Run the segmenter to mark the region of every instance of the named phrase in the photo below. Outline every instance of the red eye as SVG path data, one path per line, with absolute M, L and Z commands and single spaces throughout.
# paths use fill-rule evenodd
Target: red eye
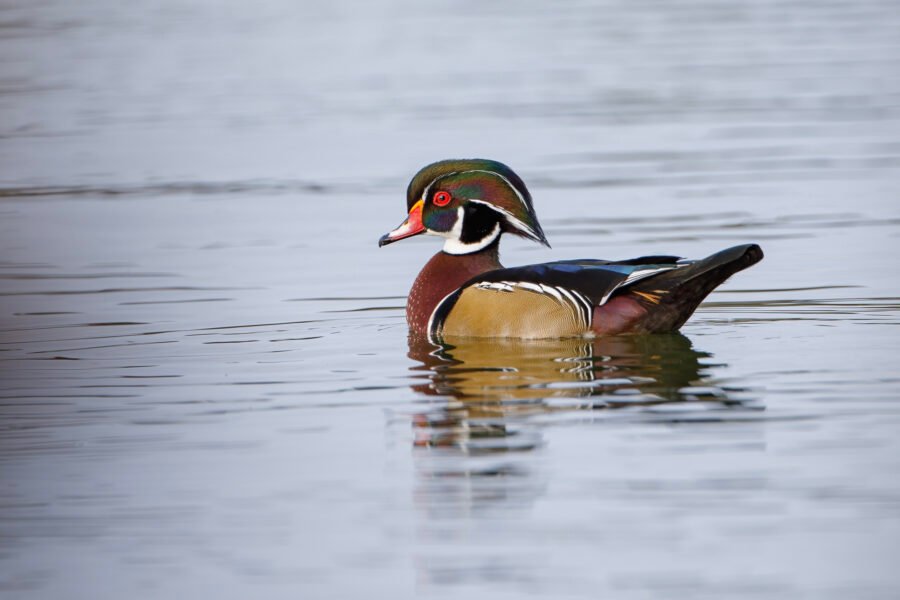
M 450 202 L 452 198 L 450 193 L 445 191 L 439 191 L 434 194 L 433 199 L 434 205 L 441 207 L 446 206 Z

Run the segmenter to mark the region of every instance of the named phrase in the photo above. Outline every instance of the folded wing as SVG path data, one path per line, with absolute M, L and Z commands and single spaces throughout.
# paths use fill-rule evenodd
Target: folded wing
M 594 307 L 603 305 L 615 291 L 657 274 L 677 269 L 687 264 L 672 256 L 654 256 L 615 262 L 588 259 L 555 262 L 491 271 L 472 279 L 441 301 L 431 316 L 429 331 L 432 337 L 459 336 L 535 338 L 578 336 L 591 332 Z

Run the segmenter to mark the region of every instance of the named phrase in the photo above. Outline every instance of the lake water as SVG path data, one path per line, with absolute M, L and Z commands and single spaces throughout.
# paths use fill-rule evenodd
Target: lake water
M 539 2 L 164 2 L 44 1 L 0 5 L 0 589 L 7 598 L 553 598 L 896 598 L 900 592 L 900 328 L 900 11 L 896 2 L 580 2 L 565 6 Z M 422 164 L 454 156 L 483 156 L 506 161 L 528 182 L 552 249 L 509 238 L 502 245 L 504 264 L 665 253 L 699 258 L 731 244 L 759 242 L 767 258 L 714 292 L 678 335 L 608 337 L 592 341 L 474 342 L 440 350 L 408 342 L 403 307 L 411 281 L 440 243 L 422 237 L 378 250 L 376 240 L 404 218 L 406 183 Z

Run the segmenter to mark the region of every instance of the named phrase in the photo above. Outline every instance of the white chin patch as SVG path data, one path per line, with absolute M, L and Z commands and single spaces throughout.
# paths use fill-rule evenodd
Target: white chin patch
M 482 239 L 471 243 L 463 243 L 460 239 L 462 232 L 465 211 L 461 206 L 457 210 L 457 218 L 451 230 L 446 232 L 438 232 L 430 230 L 426 230 L 427 234 L 439 236 L 445 238 L 445 242 L 442 250 L 446 253 L 456 255 L 462 255 L 477 252 L 487 247 L 497 239 L 501 233 L 501 227 L 499 222 L 496 223 L 494 228 Z
M 446 239 L 443 248 L 444 253 L 459 255 L 473 253 L 482 250 L 490 245 L 500 236 L 501 232 L 499 221 L 492 230 L 483 238 L 476 242 L 468 243 L 464 243 L 457 237 L 450 237 Z

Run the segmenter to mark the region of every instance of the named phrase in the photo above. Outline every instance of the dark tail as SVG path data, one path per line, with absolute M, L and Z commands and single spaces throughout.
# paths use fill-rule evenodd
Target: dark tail
M 642 329 L 648 332 L 665 332 L 674 331 L 681 327 L 705 297 L 732 275 L 757 263 L 763 258 L 763 252 L 756 243 L 729 248 L 686 266 L 651 277 L 626 288 L 626 292 L 649 312 L 642 324 Z

